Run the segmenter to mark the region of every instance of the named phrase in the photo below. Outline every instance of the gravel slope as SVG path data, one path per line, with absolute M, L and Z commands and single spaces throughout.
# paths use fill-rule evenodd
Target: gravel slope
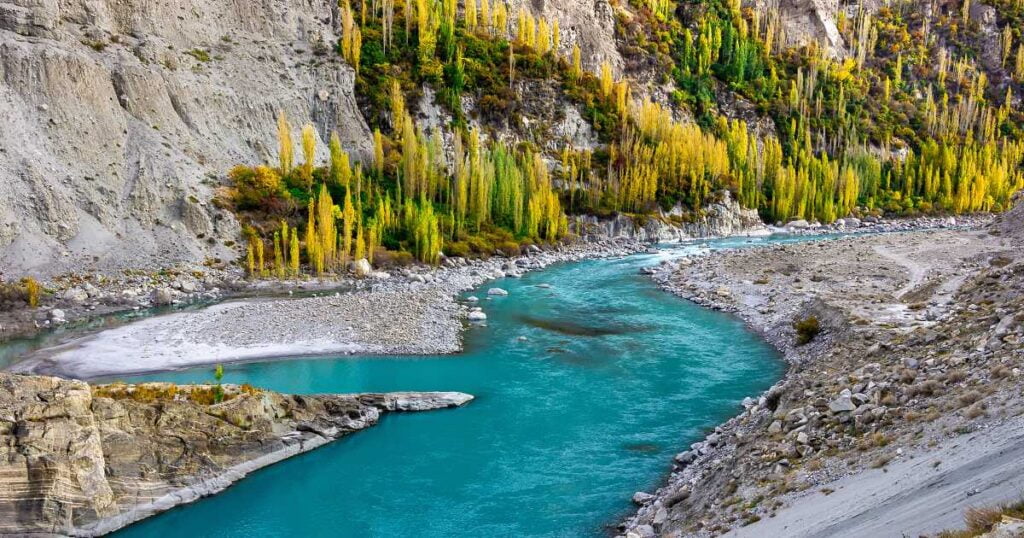
M 1006 423 L 972 434 L 952 439 L 939 446 L 891 463 L 884 470 L 874 469 L 836 481 L 827 486 L 835 492 L 826 495 L 819 490 L 791 499 L 791 506 L 781 511 L 774 517 L 731 532 L 725 536 L 739 538 L 762 538 L 766 536 L 852 538 L 868 536 L 909 536 L 932 535 L 944 530 L 963 527 L 964 508 L 969 506 L 984 507 L 996 505 L 1020 498 L 1024 492 L 1024 419 L 1017 417 Z
M 1020 382 L 1024 361 L 1024 256 L 1020 252 L 1024 228 L 1021 207 L 985 229 L 888 234 L 721 253 L 669 263 L 653 276 L 668 290 L 704 305 L 736 313 L 782 351 L 790 367 L 786 377 L 767 393 L 744 400 L 742 413 L 678 455 L 666 485 L 651 495 L 636 495 L 639 511 L 622 525 L 623 534 L 631 538 L 658 536 L 716 536 L 732 532 L 737 536 L 920 536 L 960 525 L 966 507 L 1018 500 L 1024 492 L 1024 466 L 1019 466 L 1024 416 Z M 809 345 L 797 345 L 793 323 L 814 316 L 822 329 Z

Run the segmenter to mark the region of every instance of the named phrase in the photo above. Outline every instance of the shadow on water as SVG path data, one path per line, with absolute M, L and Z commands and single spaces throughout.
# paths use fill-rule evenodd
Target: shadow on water
M 631 452 L 644 453 L 656 453 L 660 450 L 660 446 L 654 443 L 631 443 L 623 446 L 624 449 Z
M 525 325 L 571 336 L 597 337 L 602 336 L 646 333 L 650 328 L 641 326 L 619 324 L 596 326 L 565 320 L 554 320 L 541 318 L 525 314 L 519 314 L 514 318 Z

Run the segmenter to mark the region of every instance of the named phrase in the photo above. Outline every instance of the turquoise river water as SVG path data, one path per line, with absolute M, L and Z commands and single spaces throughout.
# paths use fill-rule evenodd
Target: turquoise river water
M 657 254 L 558 265 L 526 276 L 488 283 L 475 292 L 489 317 L 486 326 L 472 326 L 465 334 L 465 353 L 440 357 L 354 357 L 264 362 L 226 366 L 225 381 L 296 393 L 453 390 L 475 394 L 476 400 L 462 409 L 386 416 L 378 426 L 254 473 L 220 494 L 146 520 L 117 534 L 122 537 L 185 536 L 193 537 L 316 536 L 389 537 L 599 537 L 629 511 L 632 493 L 656 488 L 669 470 L 672 456 L 738 411 L 741 398 L 762 392 L 781 376 L 784 368 L 774 350 L 730 316 L 704 309 L 661 291 L 637 270 L 664 259 L 706 248 L 741 247 L 779 239 L 732 239 L 668 248 Z M 210 381 L 211 368 L 144 376 L 132 380 Z M 507 288 L 509 297 L 485 298 L 489 287 Z

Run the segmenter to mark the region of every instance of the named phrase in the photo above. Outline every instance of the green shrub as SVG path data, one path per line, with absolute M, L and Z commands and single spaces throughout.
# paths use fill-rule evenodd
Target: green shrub
M 797 344 L 802 346 L 811 342 L 821 331 L 821 327 L 818 318 L 813 315 L 802 320 L 798 320 L 794 322 L 793 326 L 797 334 Z

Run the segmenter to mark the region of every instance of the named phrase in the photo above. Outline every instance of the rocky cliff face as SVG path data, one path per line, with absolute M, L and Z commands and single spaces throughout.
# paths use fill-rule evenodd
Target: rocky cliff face
M 702 215 L 685 220 L 680 209 L 675 207 L 671 212 L 641 220 L 622 214 L 610 219 L 600 219 L 596 217 L 583 217 L 576 226 L 576 232 L 590 239 L 627 238 L 648 243 L 673 242 L 701 238 L 718 237 L 734 235 L 758 235 L 767 234 L 768 230 L 755 210 L 742 208 L 726 191 L 722 195 L 722 200 L 706 207 Z
M 235 164 L 273 161 L 276 154 L 275 115 L 283 109 L 295 124 L 313 122 L 322 141 L 337 129 L 347 150 L 367 154 L 370 135 L 353 97 L 354 71 L 333 52 L 340 23 L 338 2 L 323 0 L 259 0 L 248 2 L 89 0 L 0 0 L 0 117 L 5 118 L 0 141 L 0 274 L 50 276 L 67 271 L 157 267 L 214 256 L 232 259 L 238 255 L 225 245 L 237 240 L 238 226 L 233 217 L 209 204 L 220 178 Z M 581 44 L 585 66 L 593 70 L 605 59 L 622 64 L 614 39 L 615 21 L 612 7 L 604 0 L 547 1 L 515 0 L 509 5 L 512 16 L 521 8 L 561 21 L 566 55 L 572 42 Z
M 581 50 L 581 60 L 584 68 L 597 72 L 602 62 L 609 61 L 617 70 L 622 68 L 622 58 L 615 41 L 615 8 L 606 0 L 510 0 L 508 3 L 510 16 L 513 20 L 520 9 L 525 9 L 537 16 L 560 21 L 561 45 L 560 55 L 566 58 L 570 55 L 574 44 L 578 44 Z
M 283 109 L 294 123 L 312 122 L 323 140 L 335 129 L 349 151 L 365 152 L 370 135 L 353 99 L 353 71 L 331 52 L 339 24 L 337 2 L 322 0 L 261 0 L 246 2 L 87 0 L 0 0 L 0 147 L 0 270 L 12 276 L 23 273 L 49 275 L 72 269 L 167 265 L 182 260 L 199 261 L 209 255 L 235 258 L 223 242 L 237 239 L 237 225 L 231 216 L 209 205 L 218 178 L 238 162 L 271 161 L 276 154 L 275 116 Z
M 213 387 L 178 387 L 166 384 L 91 386 L 79 381 L 0 374 L 0 534 L 43 533 L 82 536 L 100 535 L 172 507 L 220 491 L 254 470 L 327 443 L 334 439 L 376 424 L 383 412 L 432 410 L 463 405 L 473 397 L 458 393 L 407 393 L 334 396 L 291 396 L 226 386 L 224 403 L 208 405 Z

